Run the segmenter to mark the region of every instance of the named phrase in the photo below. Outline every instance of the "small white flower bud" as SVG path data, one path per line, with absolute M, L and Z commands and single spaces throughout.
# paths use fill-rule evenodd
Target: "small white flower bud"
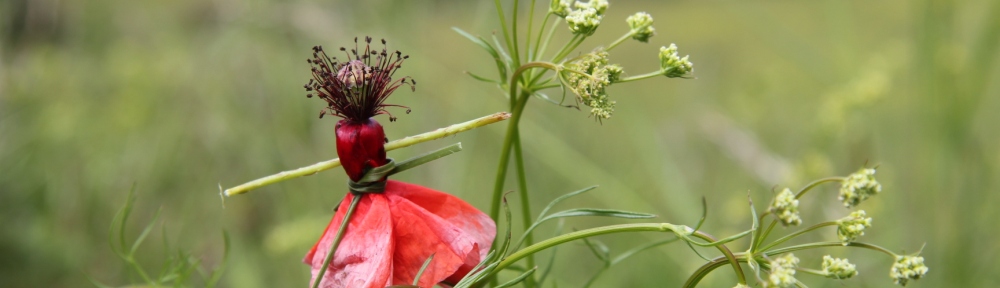
M 853 212 L 848 216 L 836 221 L 838 225 L 837 234 L 844 246 L 860 237 L 864 235 L 864 230 L 872 225 L 872 218 L 866 216 L 865 210 L 859 210 Z
M 881 192 L 882 188 L 880 184 L 874 177 L 876 170 L 872 168 L 864 168 L 855 173 L 848 176 L 842 183 L 840 191 L 839 198 L 847 208 L 851 208 L 857 205 L 861 202 Z
M 603 16 L 599 14 L 597 10 L 593 8 L 585 8 L 587 9 L 572 10 L 565 18 L 571 32 L 575 34 L 589 36 L 593 34 L 601 23 Z
M 647 12 L 639 12 L 627 18 L 626 20 L 630 28 L 633 39 L 644 43 L 648 42 L 648 39 L 655 35 L 655 30 L 652 26 L 653 22 L 653 18 Z
M 776 258 L 770 262 L 771 270 L 768 280 L 769 286 L 782 287 L 782 288 L 789 287 L 795 287 L 797 281 L 794 276 L 796 272 L 795 268 L 799 262 L 799 259 L 795 257 L 791 252 L 781 257 Z
M 591 0 L 588 2 L 575 1 L 574 6 L 578 9 L 584 9 L 591 8 L 595 9 L 596 13 L 603 16 L 607 9 L 609 5 L 608 0 Z
M 826 277 L 836 279 L 845 279 L 850 278 L 858 274 L 856 269 L 856 265 L 849 263 L 847 259 L 834 258 L 829 255 L 825 255 L 823 258 L 822 267 L 822 272 L 826 274 Z
M 688 56 L 681 58 L 678 54 L 678 47 L 674 44 L 672 44 L 668 47 L 661 47 L 660 50 L 659 57 L 661 64 L 661 71 L 665 76 L 673 78 L 681 77 L 693 71 L 693 64 L 688 60 Z
M 784 226 L 793 225 L 797 225 L 801 224 L 801 218 L 798 209 L 799 201 L 795 198 L 795 194 L 787 187 L 776 195 L 769 209 L 781 222 Z
M 929 268 L 925 266 L 923 257 L 917 256 L 897 256 L 896 261 L 893 265 L 890 271 L 890 276 L 894 281 L 894 283 L 903 286 L 907 284 L 910 279 L 914 280 L 918 280 L 928 272 Z
M 551 0 L 550 5 L 549 12 L 559 17 L 564 18 L 573 10 L 570 7 L 570 0 Z

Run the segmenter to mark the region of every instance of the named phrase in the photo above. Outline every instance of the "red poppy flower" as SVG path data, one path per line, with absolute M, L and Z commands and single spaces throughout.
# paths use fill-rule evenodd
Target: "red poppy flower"
M 308 60 L 313 66 L 313 77 L 305 87 L 307 91 L 314 92 L 329 105 L 319 115 L 329 114 L 343 118 L 336 126 L 337 150 L 343 167 L 351 180 L 352 193 L 347 195 L 320 239 L 305 257 L 304 262 L 312 266 L 313 282 L 317 278 L 333 241 L 354 197 L 361 197 L 331 261 L 321 280 L 320 287 L 379 287 L 413 283 L 418 271 L 430 256 L 435 256 L 419 279 L 418 286 L 430 287 L 439 282 L 456 283 L 487 255 L 496 232 L 494 222 L 486 215 L 457 197 L 417 185 L 383 179 L 374 181 L 362 180 L 367 171 L 388 164 L 384 148 L 385 135 L 381 125 L 371 117 L 381 114 L 389 114 L 384 108 L 399 105 L 383 104 L 387 97 L 401 85 L 415 86 L 415 81 L 408 77 L 392 80 L 394 72 L 407 57 L 398 52 L 373 51 L 365 44 L 364 50 L 340 48 L 351 59 L 345 63 L 327 56 L 321 47 L 313 47 L 313 58 Z M 365 42 L 370 45 L 371 39 L 366 37 Z M 396 120 L 390 113 L 390 121 Z
M 423 263 L 433 254 L 434 258 L 421 276 L 418 287 L 430 287 L 439 282 L 456 283 L 485 257 L 495 235 L 495 225 L 489 217 L 457 197 L 417 185 L 389 180 L 383 193 L 364 194 L 359 196 L 347 195 L 321 238 L 303 260 L 312 266 L 312 273 L 314 278 L 322 265 L 341 222 L 353 197 L 362 197 L 322 282 L 320 287 L 383 287 L 400 284 L 411 284 Z

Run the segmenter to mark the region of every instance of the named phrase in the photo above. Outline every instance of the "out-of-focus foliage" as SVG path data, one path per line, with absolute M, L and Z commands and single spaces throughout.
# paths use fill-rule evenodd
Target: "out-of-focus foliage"
M 507 105 L 503 93 L 462 73 L 491 71 L 492 58 L 449 29 L 452 25 L 485 37 L 498 29 L 492 1 L 234 1 L 10 0 L 0 2 L 0 263 L 0 278 L 7 287 L 82 287 L 89 277 L 120 286 L 138 281 L 108 246 L 108 227 L 134 182 L 139 195 L 128 230 L 135 234 L 161 208 L 160 223 L 137 254 L 138 262 L 152 268 L 164 263 L 158 246 L 164 230 L 173 247 L 185 247 L 207 267 L 217 265 L 223 252 L 220 230 L 229 230 L 233 248 L 221 285 L 229 287 L 302 287 L 310 278 L 301 258 L 319 236 L 345 190 L 346 177 L 338 170 L 286 182 L 220 202 L 217 188 L 334 157 L 333 119 L 317 119 L 322 102 L 306 98 L 302 86 L 309 77 L 310 46 L 347 46 L 355 36 L 371 35 L 412 56 L 401 72 L 420 81 L 416 92 L 400 91 L 388 102 L 411 106 L 414 112 L 384 126 L 391 140 L 502 110 Z M 594 184 L 602 187 L 565 205 L 627 209 L 658 214 L 664 222 L 695 224 L 700 216 L 700 196 L 709 198 L 708 230 L 733 233 L 747 228 L 746 190 L 764 206 L 778 187 L 800 187 L 813 178 L 852 173 L 865 164 L 878 164 L 883 193 L 860 205 L 877 224 L 866 230 L 865 241 L 890 244 L 887 249 L 914 251 L 927 244 L 923 254 L 931 273 L 913 285 L 920 287 L 990 287 L 1000 285 L 994 266 L 1000 250 L 998 225 L 1000 192 L 1000 1 L 830 1 L 745 3 L 741 1 L 612 1 L 607 19 L 623 19 L 640 10 L 655 16 L 657 33 L 648 44 L 629 42 L 617 48 L 611 59 L 633 76 L 658 69 L 657 48 L 677 42 L 697 65 L 693 80 L 629 83 L 608 88 L 618 101 L 615 117 L 600 124 L 585 112 L 534 101 L 521 124 L 533 203 L 546 203 L 561 194 Z M 504 127 L 498 125 L 395 152 L 390 157 L 404 158 L 460 140 L 465 151 L 395 177 L 453 193 L 484 209 L 487 205 Z M 633 257 L 605 272 L 594 287 L 676 287 L 701 261 L 683 245 L 665 245 Z M 891 260 L 879 255 L 834 249 L 825 254 L 851 259 L 861 273 L 845 282 L 801 280 L 823 287 L 888 287 Z M 579 286 L 603 265 L 581 244 L 562 247 L 551 279 L 563 287 Z M 846 216 L 835 187 L 824 186 L 801 203 L 802 223 Z M 600 237 L 614 255 L 666 236 L 639 234 Z M 608 22 L 583 47 L 609 43 L 629 30 L 626 23 Z M 705 287 L 733 286 L 735 279 L 721 272 L 706 278 Z M 585 228 L 622 220 L 568 220 L 566 228 Z M 800 266 L 818 269 L 821 256 L 802 252 Z M 551 233 L 552 226 L 536 229 L 536 240 Z

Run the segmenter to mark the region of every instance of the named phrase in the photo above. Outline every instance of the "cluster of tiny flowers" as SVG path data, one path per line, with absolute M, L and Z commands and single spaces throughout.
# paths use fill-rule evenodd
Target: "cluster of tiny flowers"
M 865 168 L 847 177 L 843 182 L 840 190 L 839 199 L 844 203 L 845 207 L 850 208 L 855 206 L 872 196 L 881 192 L 882 188 L 878 181 L 874 177 L 876 170 L 872 168 Z
M 732 288 L 750 288 L 750 287 L 744 284 L 738 283 L 737 285 Z
M 866 216 L 865 210 L 859 210 L 853 212 L 847 217 L 837 220 L 838 227 L 837 231 L 838 237 L 845 246 L 859 237 L 864 235 L 864 230 L 872 225 L 872 218 Z
M 693 64 L 688 60 L 689 56 L 687 55 L 682 58 L 678 56 L 678 47 L 674 44 L 672 44 L 668 47 L 661 47 L 660 50 L 659 57 L 661 64 L 661 71 L 665 76 L 673 78 L 682 77 L 693 71 Z
M 773 213 L 778 217 L 782 224 L 786 226 L 791 225 L 797 225 L 801 224 L 801 218 L 798 209 L 799 201 L 795 198 L 795 194 L 790 189 L 786 188 L 776 195 L 769 209 Z
M 858 274 L 856 269 L 856 265 L 849 263 L 847 259 L 834 258 L 829 255 L 825 255 L 823 258 L 822 267 L 822 271 L 828 278 L 839 279 L 845 279 L 850 278 Z
M 768 286 L 781 287 L 795 287 L 797 281 L 794 276 L 796 272 L 795 268 L 799 262 L 799 259 L 795 257 L 791 252 L 781 257 L 776 258 L 770 262 L 771 270 L 769 277 Z
M 600 24 L 609 5 L 608 0 L 591 0 L 588 2 L 575 1 L 570 7 L 570 1 L 566 0 L 553 0 L 550 4 L 549 12 L 565 19 L 572 33 L 587 36 L 592 35 Z
M 567 73 L 567 81 L 574 92 L 579 95 L 585 105 L 592 107 L 591 113 L 597 117 L 605 119 L 610 118 L 614 110 L 615 101 L 610 100 L 605 90 L 607 86 L 617 81 L 623 72 L 622 68 L 618 65 L 608 65 L 608 53 L 601 49 L 581 56 L 579 60 L 574 61 L 567 64 L 567 68 L 576 71 Z M 582 74 L 576 72 L 582 72 Z
M 631 31 L 632 38 L 636 40 L 644 43 L 648 42 L 648 39 L 655 35 L 655 29 L 652 27 L 653 19 L 651 15 L 645 12 L 640 12 L 628 17 L 626 20 Z
M 903 286 L 907 284 L 910 279 L 914 280 L 918 280 L 927 273 L 929 269 L 925 266 L 923 257 L 917 256 L 897 256 L 896 261 L 893 265 L 890 272 L 890 277 L 894 279 L 894 283 Z
M 570 1 L 566 0 L 552 0 L 550 3 L 549 13 L 565 18 L 572 10 L 570 7 Z

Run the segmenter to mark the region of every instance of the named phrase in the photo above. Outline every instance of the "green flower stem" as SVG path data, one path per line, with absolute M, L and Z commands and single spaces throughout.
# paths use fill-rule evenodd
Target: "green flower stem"
M 788 247 L 764 252 L 764 256 L 770 256 L 779 255 L 785 253 L 809 249 L 828 247 L 841 247 L 846 246 L 863 248 L 877 251 L 885 253 L 894 259 L 897 255 L 891 251 L 882 247 L 873 244 L 858 242 L 854 242 L 844 245 L 840 242 L 819 242 Z M 731 261 L 725 256 L 721 256 L 711 260 L 700 267 L 691 275 L 682 287 L 689 288 L 696 287 L 699 282 L 712 271 L 717 268 L 724 266 Z M 738 262 L 746 263 L 748 254 L 744 252 L 738 252 L 733 255 Z
M 532 233 L 528 228 L 532 226 L 532 220 L 529 197 L 525 173 L 520 137 L 519 132 L 515 134 L 513 147 L 519 187 L 519 192 L 522 214 L 522 223 L 525 230 L 524 238 L 529 245 L 534 243 Z M 529 255 L 526 260 L 526 267 L 531 268 L 535 267 L 534 255 Z M 535 286 L 534 277 L 527 277 L 524 283 L 525 287 L 531 288 Z M 521 97 L 528 97 L 527 94 Z
M 587 37 L 579 34 L 576 34 L 563 48 L 550 62 L 556 63 L 560 62 L 568 55 L 580 45 Z
M 600 235 L 627 232 L 639 232 L 646 231 L 665 232 L 669 231 L 677 234 L 678 226 L 667 223 L 642 223 L 638 224 L 624 224 L 600 227 L 577 231 L 561 235 L 547 239 L 513 253 L 499 263 L 494 270 L 493 275 L 523 258 L 546 249 L 568 242 L 576 240 Z M 722 245 L 716 247 L 723 252 L 725 258 L 724 263 L 728 262 L 732 264 L 742 284 L 747 283 L 738 262 L 738 257 Z M 690 234 L 708 241 L 715 241 L 711 235 L 695 232 L 696 233 Z
M 791 234 L 785 236 L 771 243 L 764 246 L 760 251 L 765 251 L 789 240 L 800 235 L 816 230 L 823 227 L 830 226 L 835 226 L 838 224 L 834 221 L 828 221 L 830 222 L 825 222 L 813 225 L 813 226 L 803 229 Z M 762 241 L 765 239 L 761 239 Z
M 514 67 L 520 65 L 519 49 L 517 36 L 518 32 L 517 26 L 518 22 L 519 0 L 514 0 L 513 2 L 511 30 L 513 35 L 512 40 L 513 44 L 508 43 L 508 47 L 511 47 L 512 51 L 512 55 L 514 63 Z
M 716 247 L 723 253 L 727 260 L 732 266 L 738 278 L 738 283 L 743 284 L 747 284 L 744 274 L 738 260 L 732 252 L 723 244 L 718 244 Z M 691 235 L 693 235 L 707 241 L 711 241 L 716 242 L 716 240 L 709 234 L 697 231 Z M 732 241 L 727 239 L 735 239 L 739 237 L 733 236 L 718 242 L 727 241 L 725 242 Z M 749 231 L 742 233 L 742 235 L 746 235 Z
M 750 251 L 757 251 L 756 248 L 760 246 L 761 243 L 767 235 L 763 235 L 762 230 L 763 229 L 762 225 L 758 225 L 755 229 L 756 229 L 755 234 L 755 238 L 753 240 Z M 760 214 L 758 218 L 757 223 L 762 223 L 767 215 L 771 214 L 770 209 Z M 776 221 L 772 221 L 771 226 L 777 223 Z
M 528 20 L 527 34 L 525 38 L 525 51 L 527 55 L 526 61 L 533 61 L 531 51 L 531 40 L 533 24 L 535 9 L 536 0 L 531 0 L 529 11 Z
M 513 253 L 499 263 L 494 272 L 499 271 L 528 256 L 563 243 L 599 235 L 628 232 L 634 232 L 649 231 L 662 232 L 673 231 L 677 226 L 667 223 L 642 223 L 638 224 L 624 224 L 600 227 L 576 231 L 550 238 L 524 248 Z
M 618 45 L 622 43 L 629 38 L 633 36 L 633 32 L 631 31 L 630 31 L 610 44 L 606 50 L 606 51 L 610 51 Z
M 615 83 L 622 83 L 634 81 L 641 80 L 664 75 L 663 71 L 657 70 L 659 71 L 655 71 L 648 73 L 640 75 L 622 78 Z
M 898 255 L 887 249 L 874 244 L 859 242 L 851 242 L 844 245 L 842 242 L 832 241 L 830 242 L 821 242 L 805 244 L 787 247 L 764 252 L 768 256 L 803 250 L 816 248 L 829 247 L 847 247 L 845 246 L 864 248 L 884 253 L 895 259 Z
M 757 249 L 766 239 L 776 225 L 778 221 L 772 221 L 768 226 L 768 228 L 761 233 L 758 234 L 758 238 L 751 250 L 752 251 L 757 251 Z M 758 232 L 760 231 L 760 227 L 758 227 Z
M 568 53 L 567 50 L 571 50 L 574 45 L 574 44 L 579 38 L 584 37 L 576 33 L 569 41 L 565 43 L 563 47 L 557 52 L 555 57 L 553 57 L 552 62 L 554 63 L 558 63 L 558 58 L 565 53 Z
M 731 261 L 726 256 L 720 256 L 708 262 L 702 266 L 693 273 L 691 275 L 682 287 L 689 288 L 696 287 L 699 282 L 712 271 L 717 268 L 725 265 Z M 734 256 L 736 256 L 739 262 L 748 262 L 745 258 L 744 253 L 738 253 Z
M 322 280 L 325 273 L 334 256 L 334 254 L 340 243 L 346 231 L 348 225 L 353 215 L 353 213 L 360 200 L 363 195 L 353 195 L 351 203 L 347 211 L 330 248 L 322 266 L 312 286 L 313 288 L 317 288 Z
M 535 55 L 536 53 L 535 59 L 541 59 L 552 39 L 555 31 L 558 26 L 558 22 L 559 18 L 557 18 L 552 25 L 547 35 L 545 40 L 540 47 L 536 45 L 535 50 L 536 48 Z M 549 13 L 546 16 L 546 20 L 553 14 Z
M 546 13 L 538 32 L 536 43 L 532 52 L 529 57 L 529 61 L 534 61 L 541 58 L 541 55 L 539 55 L 539 48 L 547 45 L 548 41 L 551 41 L 552 31 L 551 30 L 547 39 L 546 38 L 546 43 L 542 44 L 542 37 L 545 31 L 545 28 L 552 14 L 550 13 Z M 554 31 L 555 25 L 552 26 Z
M 442 138 L 483 126 L 505 120 L 511 117 L 511 114 L 506 112 L 499 112 L 494 114 L 420 134 L 408 137 L 390 142 L 385 145 L 385 150 L 389 151 L 414 145 L 420 143 Z M 336 158 L 293 170 L 285 171 L 279 173 L 254 180 L 219 192 L 225 196 L 230 196 L 242 194 L 261 187 L 287 180 L 310 175 L 323 171 L 338 167 L 341 165 L 339 158 Z
M 809 191 L 813 188 L 821 184 L 831 182 L 837 182 L 842 181 L 846 178 L 842 177 L 827 177 L 829 178 L 824 178 L 816 180 L 808 184 L 799 191 L 796 195 L 796 199 L 801 198 L 805 193 Z
M 526 103 L 531 95 L 524 95 L 521 97 L 517 97 L 517 81 L 525 71 L 534 68 L 544 68 L 554 70 L 558 70 L 558 66 L 554 64 L 546 62 L 529 62 L 518 68 L 514 73 L 510 81 L 510 97 L 515 100 L 512 107 L 512 112 L 503 144 L 500 160 L 498 166 L 495 184 L 491 200 L 490 218 L 498 222 L 502 194 L 514 138 L 517 136 L 518 124 Z
M 820 276 L 826 277 L 828 274 L 820 270 L 817 270 L 808 268 L 800 267 L 796 267 L 797 272 L 798 271 L 807 273 L 815 275 Z
M 808 184 L 801 189 L 796 194 L 796 199 L 800 198 L 807 192 L 819 185 L 825 183 L 832 182 L 843 181 L 844 177 L 829 177 L 816 180 Z M 769 226 L 768 230 L 764 233 L 757 233 L 758 239 L 754 243 L 753 247 L 751 247 L 751 251 L 758 251 L 757 247 L 765 240 L 769 234 L 771 230 L 777 223 L 777 219 L 773 219 Z M 767 211 L 760 215 L 759 222 L 763 220 L 771 211 Z M 758 227 L 758 232 L 762 229 L 762 227 Z

